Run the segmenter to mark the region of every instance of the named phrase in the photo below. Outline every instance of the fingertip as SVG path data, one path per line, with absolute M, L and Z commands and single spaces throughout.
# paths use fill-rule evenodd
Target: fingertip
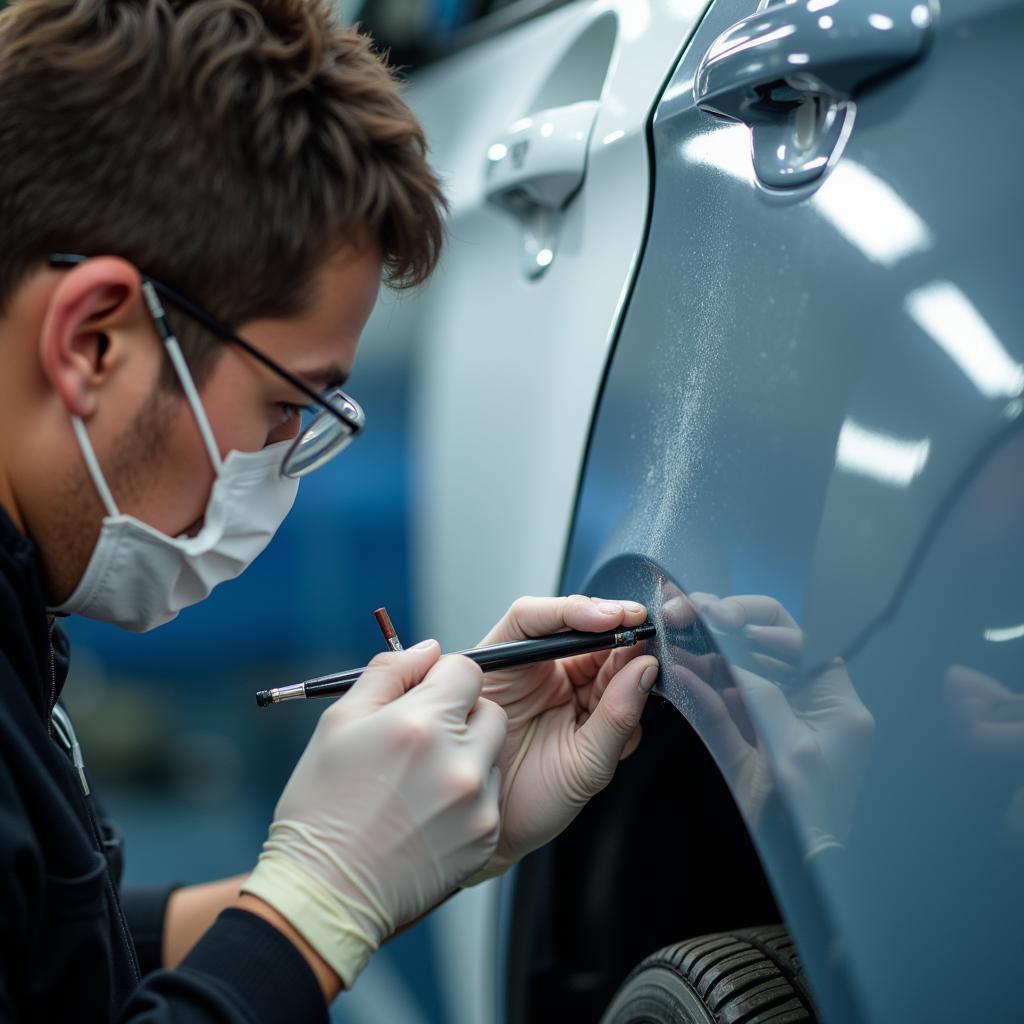
M 650 663 L 645 666 L 637 682 L 637 687 L 640 692 L 645 695 L 649 694 L 653 688 L 657 680 L 660 673 L 660 666 L 656 659 L 651 659 Z
M 442 656 L 441 646 L 436 639 L 426 639 L 403 651 L 398 653 L 396 657 L 408 657 L 415 660 L 415 662 L 431 667 L 439 661 Z
M 651 655 L 640 655 L 630 660 L 620 671 L 616 678 L 621 679 L 620 685 L 626 690 L 639 690 L 643 695 L 649 693 L 660 673 L 660 664 L 657 658 Z
M 459 710 L 464 717 L 469 715 L 478 704 L 483 688 L 483 675 L 480 665 L 460 654 L 445 654 L 438 658 L 423 675 L 422 684 L 413 692 L 429 703 L 439 700 L 448 707 Z
M 483 696 L 478 696 L 470 711 L 468 720 L 472 721 L 479 716 L 492 719 L 496 727 L 501 729 L 503 735 L 507 735 L 509 717 L 506 709 L 498 703 Z
M 486 696 L 481 695 L 477 700 L 474 709 L 478 710 L 485 707 L 491 710 L 497 710 L 507 718 L 507 712 L 503 705 L 492 699 Z
M 568 628 L 582 631 L 597 632 L 613 629 L 622 623 L 624 612 L 622 603 L 598 597 L 574 595 L 567 603 L 564 609 L 563 621 Z
M 463 654 L 450 654 L 442 656 L 441 661 L 447 663 L 455 665 L 467 674 L 478 680 L 482 687 L 483 677 L 483 671 L 479 664 Z
M 380 705 L 389 703 L 417 688 L 420 682 L 433 670 L 440 653 L 437 641 L 429 641 L 402 651 L 387 651 L 376 654 L 347 695 L 351 701 L 365 701 Z

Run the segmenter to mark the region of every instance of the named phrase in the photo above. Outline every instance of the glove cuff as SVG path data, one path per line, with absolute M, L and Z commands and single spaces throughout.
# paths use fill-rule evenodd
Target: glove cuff
M 303 870 L 281 855 L 264 851 L 256 868 L 241 887 L 241 891 L 253 894 L 275 909 L 294 927 L 341 979 L 346 989 L 350 989 L 380 943 L 359 926 L 346 905 L 348 901 L 344 895 Z
M 461 884 L 461 888 L 465 889 L 500 876 L 518 861 L 495 856 L 490 859 L 482 868 Z

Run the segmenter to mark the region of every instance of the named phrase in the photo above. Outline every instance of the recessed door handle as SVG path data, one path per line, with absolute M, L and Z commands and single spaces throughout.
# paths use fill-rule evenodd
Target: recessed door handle
M 851 99 L 868 80 L 910 64 L 926 50 L 936 10 L 932 0 L 788 0 L 760 11 L 740 21 L 718 37 L 701 60 L 694 82 L 694 97 L 699 108 L 746 123 L 752 129 L 752 154 L 756 175 L 767 186 L 778 188 L 807 183 L 822 173 L 843 134 L 844 125 L 852 114 Z
M 588 100 L 537 112 L 514 123 L 504 135 L 490 146 L 487 154 L 485 193 L 488 202 L 512 214 L 523 226 L 522 266 L 527 278 L 539 278 L 553 262 L 562 211 L 583 184 L 590 138 L 600 105 L 598 101 Z
M 517 213 L 533 204 L 556 210 L 562 207 L 581 185 L 584 175 L 588 144 L 599 107 L 598 101 L 583 101 L 562 107 L 541 111 L 518 121 L 488 149 L 486 171 L 486 193 L 488 201 Z

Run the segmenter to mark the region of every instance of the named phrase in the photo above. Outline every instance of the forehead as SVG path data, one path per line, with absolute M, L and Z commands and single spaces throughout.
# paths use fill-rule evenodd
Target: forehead
M 337 382 L 337 377 L 350 371 L 359 339 L 378 297 L 383 268 L 381 255 L 376 246 L 365 245 L 358 248 L 349 246 L 339 249 L 321 265 L 314 277 L 306 306 L 301 312 L 289 318 L 273 320 L 258 320 L 242 326 L 240 333 L 262 348 L 267 355 L 318 387 Z M 329 371 L 334 367 L 333 380 Z
M 308 314 L 315 319 L 321 316 L 329 318 L 352 319 L 364 326 L 377 299 L 382 278 L 383 264 L 381 252 L 376 244 L 364 243 L 358 247 L 346 246 L 333 253 L 318 270 L 314 278 Z

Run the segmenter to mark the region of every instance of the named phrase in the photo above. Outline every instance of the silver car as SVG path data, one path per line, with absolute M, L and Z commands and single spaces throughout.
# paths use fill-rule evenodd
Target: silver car
M 472 1019 L 527 1024 L 566 1022 L 1006 1021 L 1018 1019 L 1024 847 L 1024 306 L 1023 146 L 1013 110 L 1024 6 L 1016 0 L 717 0 L 706 7 L 635 2 L 569 4 L 523 25 L 522 60 L 548 17 L 605 60 L 588 108 L 530 120 L 529 94 L 559 62 L 521 65 L 531 88 L 500 87 L 492 109 L 466 92 L 484 61 L 475 47 L 427 70 L 410 90 L 456 188 L 452 250 L 437 284 L 400 311 L 422 347 L 418 392 L 422 524 L 416 552 L 424 629 L 450 646 L 470 644 L 520 591 L 580 591 L 641 599 L 651 608 L 663 670 L 640 749 L 565 835 L 524 863 L 512 877 L 444 910 L 474 939 L 451 976 L 476 995 Z M 545 123 L 556 136 L 584 130 L 584 163 L 571 188 L 530 169 Z M 625 89 L 627 61 L 652 91 L 640 120 L 612 127 L 607 102 Z M 436 95 L 464 95 L 465 121 L 440 116 Z M 656 21 L 661 66 L 633 45 Z

